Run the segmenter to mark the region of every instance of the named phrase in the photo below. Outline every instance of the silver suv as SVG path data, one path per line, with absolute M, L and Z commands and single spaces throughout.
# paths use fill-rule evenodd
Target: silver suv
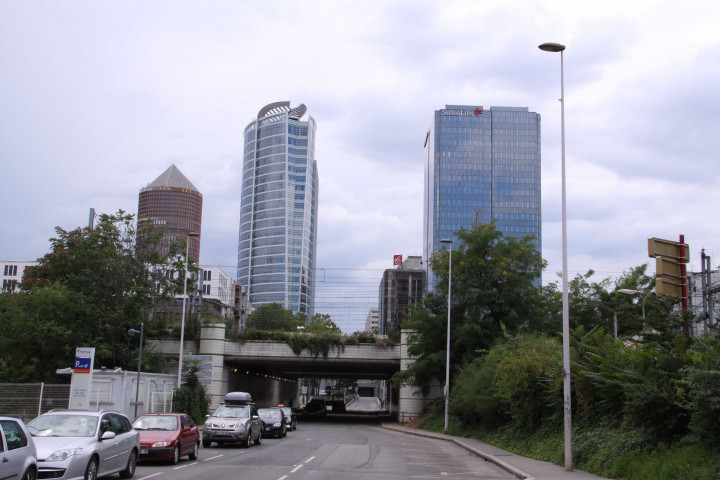
M 239 443 L 244 447 L 249 447 L 252 441 L 257 445 L 261 445 L 263 424 L 249 394 L 242 392 L 231 392 L 225 396 L 225 403 L 220 405 L 213 414 L 208 416 L 203 428 L 202 437 L 202 444 L 204 448 L 210 447 L 212 442 L 221 443 Z
M 39 471 L 39 478 L 94 480 L 99 477 L 119 472 L 121 478 L 132 478 L 135 472 L 139 450 L 139 433 L 133 429 L 128 417 L 118 412 L 110 411 L 91 412 L 87 411 L 53 410 L 36 418 L 27 425 L 36 446 Z

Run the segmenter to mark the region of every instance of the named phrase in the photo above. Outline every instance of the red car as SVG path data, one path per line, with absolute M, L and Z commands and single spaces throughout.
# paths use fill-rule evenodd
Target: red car
M 139 416 L 133 423 L 133 428 L 138 431 L 140 442 L 140 460 L 168 459 L 171 464 L 177 464 L 180 457 L 188 455 L 190 460 L 196 460 L 198 457 L 200 441 L 200 431 L 188 415 L 180 413 L 149 413 Z

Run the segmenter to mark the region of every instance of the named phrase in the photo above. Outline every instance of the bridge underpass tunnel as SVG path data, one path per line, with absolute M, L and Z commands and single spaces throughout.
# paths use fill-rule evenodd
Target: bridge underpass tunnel
M 276 406 L 280 404 L 291 405 L 296 406 L 300 397 L 300 387 L 298 379 L 267 372 L 252 370 L 248 368 L 243 369 L 236 367 L 232 367 L 228 380 L 228 392 L 233 391 L 241 391 L 250 393 L 256 405 L 260 407 Z

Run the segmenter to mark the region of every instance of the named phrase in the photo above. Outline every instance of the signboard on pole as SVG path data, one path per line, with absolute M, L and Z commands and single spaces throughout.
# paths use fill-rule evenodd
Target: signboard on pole
M 69 409 L 74 410 L 89 410 L 94 360 L 95 348 L 89 347 L 77 347 L 76 351 L 71 383 L 69 405 Z
M 648 240 L 648 256 L 656 258 L 656 294 L 659 296 L 668 296 L 675 297 L 681 300 L 683 310 L 687 310 L 688 303 L 687 278 L 687 268 L 685 264 L 689 262 L 689 247 L 684 241 L 684 235 L 680 235 L 678 242 L 653 237 Z

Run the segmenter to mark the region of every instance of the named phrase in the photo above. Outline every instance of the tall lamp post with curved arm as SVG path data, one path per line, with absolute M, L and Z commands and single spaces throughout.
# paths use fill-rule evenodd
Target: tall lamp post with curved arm
M 199 237 L 199 233 L 195 232 L 191 232 L 187 234 L 186 243 L 185 269 L 184 273 L 182 309 L 181 318 L 180 344 L 179 349 L 177 384 L 177 388 L 180 388 L 182 376 L 183 356 L 185 322 L 186 310 L 187 290 L 187 286 L 189 263 L 189 255 L 190 237 Z
M 561 127 L 561 153 L 562 239 L 562 278 L 563 282 L 562 299 L 563 333 L 563 368 L 564 422 L 565 454 L 565 471 L 573 471 L 572 449 L 571 387 L 569 323 L 568 278 L 567 251 L 567 226 L 566 201 L 565 139 L 564 90 L 564 60 L 563 53 L 566 47 L 557 43 L 543 43 L 537 47 L 546 52 L 560 53 Z

